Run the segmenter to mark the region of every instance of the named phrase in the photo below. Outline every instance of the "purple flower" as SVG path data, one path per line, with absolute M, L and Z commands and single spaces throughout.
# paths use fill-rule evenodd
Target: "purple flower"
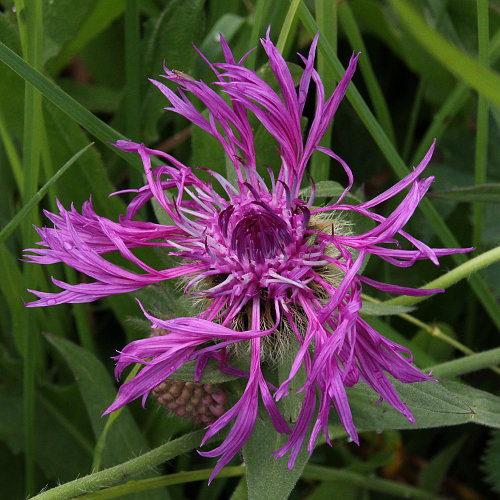
M 219 190 L 197 178 L 191 169 L 169 155 L 132 142 L 118 141 L 115 147 L 141 155 L 147 179 L 117 223 L 95 214 L 90 200 L 83 205 L 82 213 L 59 206 L 60 214 L 45 213 L 55 227 L 38 229 L 42 247 L 30 250 L 29 260 L 40 264 L 63 262 L 95 280 L 89 283 L 71 284 L 53 280 L 62 290 L 59 294 L 31 291 L 39 297 L 28 307 L 91 301 L 111 294 L 129 292 L 167 279 L 183 277 L 186 293 L 197 296 L 204 309 L 197 317 L 158 319 L 143 311 L 154 327 L 164 328 L 168 334 L 131 342 L 117 355 L 116 376 L 130 363 L 143 363 L 141 372 L 120 388 L 118 399 L 105 412 L 110 413 L 142 395 L 143 403 L 151 391 L 188 361 L 196 361 L 195 376 L 198 381 L 210 357 L 217 359 L 221 371 L 246 379 L 246 388 L 237 403 L 209 426 L 204 442 L 235 420 L 222 445 L 201 455 L 219 458 L 212 477 L 235 455 L 248 439 L 254 427 L 260 396 L 277 432 L 290 434 L 287 444 L 273 454 L 279 459 L 290 450 L 289 467 L 293 466 L 311 423 L 315 420 L 307 448 L 311 451 L 321 429 L 328 439 L 328 417 L 332 402 L 348 435 L 359 442 L 345 390 L 361 379 L 412 422 L 414 418 L 391 384 L 386 373 L 407 384 L 430 379 L 413 366 L 410 351 L 380 335 L 360 317 L 362 284 L 396 294 L 425 295 L 443 291 L 411 289 L 378 282 L 358 274 L 369 253 L 399 267 L 409 267 L 418 259 L 429 259 L 437 265 L 439 257 L 469 249 L 432 249 L 402 230 L 434 179 L 420 177 L 431 158 L 434 144 L 413 172 L 379 196 L 355 206 L 343 202 L 354 181 L 349 166 L 332 151 L 318 145 L 344 95 L 355 70 L 358 56 L 353 56 L 342 79 L 332 95 L 325 100 L 324 87 L 313 65 L 318 37 L 313 40 L 297 90 L 287 65 L 268 37 L 261 41 L 279 86 L 280 95 L 253 72 L 235 60 L 225 41 L 221 39 L 225 63 L 209 64 L 218 79 L 214 84 L 225 97 L 206 84 L 165 68 L 167 80 L 177 85 L 177 94 L 161 82 L 152 81 L 172 104 L 169 108 L 216 138 L 233 164 L 237 179 L 233 184 L 218 173 L 209 171 Z M 300 198 L 300 186 L 312 152 L 319 151 L 338 161 L 348 176 L 348 187 L 332 206 L 313 207 L 314 191 L 307 201 Z M 268 182 L 258 174 L 250 113 L 254 115 L 276 140 L 282 167 L 276 179 L 270 169 Z M 303 366 L 306 374 L 302 409 L 292 430 L 281 414 L 275 401 L 287 396 L 289 383 Z M 277 388 L 264 379 L 261 365 L 277 358 L 295 342 L 299 346 L 287 379 Z M 165 252 L 180 258 L 178 267 L 155 270 L 133 254 L 132 249 L 140 247 L 164 247 Z M 134 220 L 138 210 L 154 197 L 172 221 L 172 226 Z M 311 79 L 316 90 L 316 112 L 304 139 L 300 125 Z M 356 235 L 346 222 L 347 212 L 355 212 L 374 221 L 374 228 Z M 409 187 L 407 194 L 390 216 L 384 217 L 370 210 Z M 140 270 L 133 272 L 108 261 L 103 255 L 115 251 Z M 242 348 L 251 353 L 248 372 L 233 365 L 242 355 Z M 192 94 L 208 108 L 208 117 L 201 113 L 187 96 Z M 152 169 L 151 156 L 159 158 L 164 165 Z M 402 249 L 396 237 L 407 242 L 408 249 Z

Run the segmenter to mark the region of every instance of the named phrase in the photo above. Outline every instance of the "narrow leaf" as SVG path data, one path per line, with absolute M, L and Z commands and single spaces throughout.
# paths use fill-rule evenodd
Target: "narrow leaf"
M 436 191 L 431 193 L 430 196 L 434 198 L 440 198 L 459 201 L 460 202 L 496 203 L 500 203 L 500 183 L 494 184 L 485 184 L 463 188 L 459 188 L 451 190 L 441 191 Z
M 416 308 L 402 306 L 392 306 L 387 304 L 379 303 L 375 303 L 364 301 L 360 312 L 364 315 L 371 316 L 377 316 L 396 315 L 410 312 Z
M 55 183 L 78 159 L 82 155 L 95 143 L 90 143 L 70 158 L 45 184 L 23 207 L 9 222 L 0 232 L 0 243 L 4 241 L 18 226 L 27 215 L 32 208 L 37 205 L 49 189 L 51 185 Z

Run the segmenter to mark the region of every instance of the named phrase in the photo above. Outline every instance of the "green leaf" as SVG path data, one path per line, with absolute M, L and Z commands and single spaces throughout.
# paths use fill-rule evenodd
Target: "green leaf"
M 48 479 L 67 480 L 72 478 L 89 468 L 91 461 L 91 445 L 79 435 L 79 430 L 73 428 L 74 422 L 38 392 L 35 397 L 34 444 L 34 459 Z M 2 410 L 0 414 L 0 440 L 5 443 L 14 454 L 18 454 L 24 450 L 23 429 L 20 423 L 23 419 L 22 375 L 20 366 L 16 366 L 11 362 L 1 359 L 2 377 L 0 384 L 0 403 Z
M 36 88 L 39 92 L 92 134 L 105 144 L 121 139 L 127 139 L 124 135 L 115 130 L 91 113 L 74 99 L 41 73 L 31 66 L 0 41 L 0 60 L 8 66 Z M 114 148 L 115 153 L 123 157 L 128 163 L 142 172 L 143 166 L 136 156 Z
M 17 227 L 28 214 L 33 207 L 40 202 L 40 201 L 47 192 L 52 184 L 58 180 L 75 161 L 91 147 L 93 143 L 86 146 L 71 157 L 46 183 L 23 207 L 10 221 L 6 226 L 4 226 L 0 232 L 0 243 L 2 243 Z
M 48 64 L 50 70 L 55 74 L 59 72 L 62 68 L 94 38 L 111 24 L 115 19 L 121 15 L 124 9 L 125 0 L 106 0 L 106 2 L 95 1 L 82 22 L 77 31 L 73 31 L 71 37 L 58 56 Z M 73 4 L 73 1 L 69 0 Z
M 164 74 L 163 63 L 170 69 L 177 69 L 189 74 L 193 71 L 196 52 L 193 47 L 193 43 L 198 44 L 203 31 L 203 23 L 204 19 L 203 4 L 202 0 L 174 0 L 166 3 L 161 15 L 148 24 L 145 38 L 143 74 L 156 79 L 158 74 Z M 157 122 L 160 118 L 166 116 L 163 108 L 170 104 L 162 93 L 150 82 L 145 80 L 147 85 L 142 106 L 143 140 L 147 142 L 159 141 Z M 170 112 L 166 119 L 174 119 L 174 115 Z
M 443 36 L 429 26 L 422 16 L 406 1 L 398 0 L 390 0 L 391 5 L 404 25 L 418 42 L 432 56 L 451 72 L 459 77 L 497 106 L 500 106 L 500 76 L 479 63 L 473 58 L 447 41 Z
M 199 382 L 206 384 L 213 384 L 226 382 L 240 378 L 235 376 L 225 374 L 219 370 L 218 363 L 212 359 L 208 361 L 207 365 Z M 190 382 L 194 382 L 194 372 L 196 361 L 191 361 L 186 363 L 168 378 L 172 380 L 178 380 Z
M 486 184 L 443 191 L 435 191 L 430 194 L 431 197 L 436 198 L 440 198 L 465 202 L 490 203 L 500 203 L 500 183 L 495 184 Z
M 201 52 L 206 56 L 209 61 L 216 61 L 220 58 L 222 51 L 219 39 L 219 34 L 222 34 L 229 44 L 244 22 L 244 18 L 232 13 L 226 13 L 220 17 L 210 30 L 205 36 L 200 47 Z M 196 65 L 197 73 L 203 75 L 208 69 L 206 63 L 200 59 L 196 59 Z
M 116 395 L 111 379 L 101 362 L 92 354 L 80 347 L 67 340 L 50 335 L 46 335 L 47 339 L 63 356 L 74 375 L 82 396 L 96 439 L 100 435 L 104 428 L 106 420 L 101 417 L 102 413 L 112 402 Z M 118 463 L 135 455 L 138 451 L 147 448 L 142 436 L 128 409 L 125 409 L 120 417 L 109 431 L 103 461 L 106 466 Z
M 247 500 L 248 498 L 248 490 L 247 485 L 246 476 L 243 476 L 234 490 L 230 498 L 230 500 Z
M 496 428 L 500 427 L 500 398 L 489 393 L 451 381 L 445 380 L 438 383 L 430 381 L 406 384 L 390 379 L 402 401 L 408 406 L 416 421 L 415 425 L 410 422 L 386 402 L 375 404 L 379 399 L 379 395 L 364 383 L 359 383 L 352 388 L 347 389 L 350 406 L 352 410 L 355 425 L 364 431 L 381 431 L 387 429 L 416 429 L 438 427 L 470 423 L 481 424 Z
M 75 2 L 72 0 L 59 0 L 56 2 L 45 2 L 43 12 L 44 43 L 43 58 L 45 62 L 59 53 L 63 45 L 74 37 L 92 2 L 90 0 L 86 0 Z
M 362 305 L 361 314 L 368 316 L 377 316 L 396 315 L 405 313 L 410 312 L 416 308 L 401 306 L 392 306 L 388 304 L 368 302 L 365 300 Z
M 288 441 L 288 435 L 282 435 L 276 432 L 267 414 L 264 419 L 258 417 L 251 435 L 243 448 L 243 454 L 247 470 L 248 500 L 283 500 L 287 499 L 301 475 L 304 468 L 309 459 L 309 453 L 306 446 L 302 446 L 292 470 L 288 470 L 288 456 L 276 460 L 271 454 L 283 446 Z
M 439 338 L 429 334 L 429 332 L 421 328 L 412 338 L 413 345 L 419 346 L 420 348 L 426 352 L 431 352 L 434 358 L 437 363 L 444 362 L 454 357 L 455 347 Z M 439 322 L 434 325 L 442 332 L 450 338 L 457 339 L 457 335 L 453 328 L 448 323 Z
M 93 84 L 89 85 L 67 78 L 59 80 L 60 87 L 67 93 L 71 95 L 80 103 L 90 111 L 94 113 L 113 113 L 117 111 L 122 97 L 122 91 L 102 85 Z
M 395 173 L 401 178 L 410 173 L 404 162 L 371 112 L 355 86 L 351 83 L 346 93 L 346 97 L 377 144 Z M 455 248 L 461 246 L 438 212 L 429 201 L 424 199 L 419 206 L 432 226 L 436 234 L 446 247 Z M 495 298 L 479 275 L 472 275 L 470 279 L 470 285 L 496 325 L 500 327 L 500 308 Z M 324 52 L 327 60 L 338 78 L 344 73 L 344 69 L 336 54 L 330 45 L 320 33 L 318 44 L 318 49 Z M 300 18 L 309 34 L 313 37 L 318 31 L 317 25 L 303 0 L 299 7 Z M 466 257 L 461 254 L 454 254 L 452 258 L 456 263 L 462 263 L 466 261 Z
M 25 497 L 24 487 L 23 466 L 24 468 L 22 455 L 16 455 L 12 453 L 4 443 L 0 443 L 0 462 L 2 466 L 0 470 L 0 484 L 2 484 L 2 495 L 6 498 L 12 499 Z
M 437 493 L 440 489 L 442 483 L 450 467 L 463 446 L 467 437 L 464 435 L 462 437 L 443 449 L 433 457 L 433 459 L 425 466 L 420 475 L 418 485 L 421 488 Z
M 65 205 L 74 202 L 78 205 L 92 194 L 92 201 L 95 209 L 102 215 L 110 219 L 116 218 L 119 213 L 125 213 L 126 207 L 120 196 L 108 196 L 116 189 L 109 179 L 101 156 L 96 147 L 92 149 L 79 159 L 77 165 L 79 171 L 73 171 L 73 175 L 62 179 L 58 191 L 59 200 Z M 47 104 L 45 112 L 49 141 L 52 145 L 51 155 L 55 164 L 61 163 L 68 157 L 88 144 L 88 139 L 86 135 L 76 123 L 53 105 Z
M 323 180 L 315 183 L 315 198 L 330 198 L 337 199 L 341 196 L 345 189 L 340 183 L 334 181 L 328 180 Z M 308 186 L 301 189 L 298 195 L 305 198 L 310 196 L 312 192 L 312 186 Z M 358 199 L 349 193 L 348 192 L 346 198 L 349 198 L 357 204 L 361 202 Z
M 91 353 L 67 340 L 47 334 L 46 339 L 61 353 L 74 375 L 82 396 L 96 438 L 98 438 L 104 429 L 106 421 L 101 415 L 114 398 L 116 394 L 111 379 L 100 361 Z M 107 432 L 106 443 L 102 456 L 102 463 L 107 467 L 120 463 L 137 455 L 137 452 L 149 449 L 128 408 L 124 407 L 119 418 L 118 417 Z M 148 492 L 147 498 L 154 500 L 165 498 L 165 492 L 159 491 Z M 158 473 L 146 472 L 143 477 L 149 477 Z M 143 496 L 136 499 L 147 497 Z
M 500 431 L 494 430 L 491 434 L 491 439 L 488 444 L 487 450 L 482 460 L 482 468 L 486 475 L 486 480 L 490 485 L 493 491 L 500 494 Z

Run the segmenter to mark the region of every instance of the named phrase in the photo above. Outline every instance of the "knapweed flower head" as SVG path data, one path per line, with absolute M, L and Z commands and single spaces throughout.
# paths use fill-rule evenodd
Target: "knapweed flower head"
M 217 79 L 212 86 L 165 67 L 164 79 L 177 86 L 177 93 L 162 82 L 152 81 L 172 104 L 167 109 L 183 116 L 218 140 L 235 170 L 234 183 L 212 170 L 209 183 L 199 179 L 193 170 L 170 155 L 133 142 L 117 141 L 116 148 L 140 155 L 148 182 L 137 193 L 118 223 L 95 214 L 90 200 L 84 204 L 80 214 L 72 205 L 70 211 L 59 205 L 60 214 L 45 213 L 55 227 L 38 229 L 42 247 L 28 250 L 30 261 L 45 264 L 63 262 L 94 280 L 75 285 L 53 280 L 63 291 L 56 293 L 33 291 L 39 298 L 28 307 L 92 301 L 113 294 L 129 292 L 163 281 L 183 277 L 185 293 L 195 295 L 202 310 L 197 316 L 159 319 L 144 311 L 153 328 L 162 328 L 168 333 L 129 343 L 117 356 L 116 377 L 132 362 L 145 365 L 133 379 L 121 386 L 118 397 L 105 413 L 109 413 L 139 397 L 144 398 L 188 361 L 195 361 L 195 382 L 200 379 L 208 361 L 215 358 L 221 371 L 242 378 L 246 387 L 237 402 L 209 425 L 203 443 L 234 421 L 222 445 L 200 454 L 219 458 L 212 477 L 240 450 L 254 430 L 260 399 L 277 432 L 289 435 L 288 442 L 273 454 L 278 459 L 290 451 L 289 465 L 291 469 L 311 427 L 308 445 L 310 453 L 321 430 L 329 443 L 327 421 L 333 405 L 346 431 L 355 442 L 359 442 L 345 389 L 362 380 L 412 422 L 412 415 L 391 384 L 388 374 L 406 384 L 430 379 L 413 366 L 410 351 L 378 334 L 360 315 L 362 285 L 397 294 L 424 295 L 442 291 L 412 289 L 378 282 L 358 273 L 367 256 L 372 255 L 399 267 L 409 267 L 422 258 L 438 264 L 438 257 L 467 250 L 431 248 L 402 230 L 434 179 L 420 177 L 432 156 L 433 144 L 421 163 L 406 177 L 372 200 L 353 206 L 344 201 L 354 182 L 350 168 L 331 150 L 318 145 L 344 95 L 355 70 L 358 56 L 354 54 L 336 90 L 327 98 L 320 78 L 313 65 L 318 37 L 313 39 L 298 86 L 268 34 L 262 43 L 279 88 L 279 93 L 242 62 L 236 62 L 226 42 L 221 39 L 225 62 L 209 64 Z M 329 156 L 343 167 L 349 186 L 331 206 L 314 207 L 314 184 L 308 200 L 299 195 L 309 160 L 315 151 Z M 276 177 L 271 170 L 265 180 L 258 172 L 253 131 L 249 120 L 256 118 L 275 140 L 282 165 Z M 302 367 L 306 373 L 301 410 L 293 426 L 281 414 L 276 402 L 288 395 L 289 385 Z M 275 349 L 297 345 L 288 375 L 277 387 L 264 378 L 263 365 L 269 360 L 280 361 Z M 138 247 L 155 247 L 180 259 L 177 267 L 155 270 L 132 253 Z M 173 221 L 169 226 L 136 220 L 138 210 L 153 198 Z M 305 104 L 312 81 L 316 96 L 315 112 L 305 135 L 300 127 Z M 373 228 L 361 234 L 346 227 L 346 215 L 354 212 L 373 221 Z M 371 210 L 408 188 L 406 195 L 388 218 Z M 134 272 L 111 262 L 103 256 L 115 251 L 141 271 Z M 209 113 L 201 113 L 192 101 L 193 96 L 203 103 Z M 247 371 L 237 363 L 243 352 L 250 362 Z M 152 157 L 158 158 L 162 165 L 152 168 Z

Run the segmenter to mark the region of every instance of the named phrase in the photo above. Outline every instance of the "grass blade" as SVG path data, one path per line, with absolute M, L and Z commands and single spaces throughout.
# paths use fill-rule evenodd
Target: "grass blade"
M 472 57 L 457 48 L 449 42 L 441 35 L 430 27 L 419 13 L 404 0 L 390 0 L 391 5 L 406 28 L 425 50 L 451 72 L 467 83 L 479 93 L 496 105 L 500 107 L 500 75 L 492 71 Z
M 98 139 L 104 143 L 113 142 L 119 139 L 126 140 L 125 136 L 102 121 L 84 107 L 73 98 L 32 66 L 24 61 L 4 44 L 0 41 L 0 60 L 13 70 L 34 87 L 46 98 L 52 102 L 75 121 Z M 124 158 L 128 163 L 142 172 L 143 167 L 139 160 L 134 156 L 113 148 L 114 152 Z
M 346 94 L 347 98 L 395 173 L 401 178 L 409 174 L 409 170 L 371 111 L 355 86 L 351 83 Z M 425 198 L 419 206 L 438 237 L 446 247 L 460 247 L 459 243 L 431 202 Z M 469 282 L 475 293 L 497 327 L 500 329 L 500 306 L 480 275 L 474 275 L 470 277 Z M 344 73 L 344 69 L 340 61 L 324 37 L 320 34 L 318 47 L 325 55 L 336 74 L 337 79 Z M 318 30 L 316 23 L 304 2 L 300 3 L 299 14 L 302 21 L 309 34 L 313 36 Z M 456 254 L 451 257 L 457 264 L 462 264 L 468 260 L 463 254 Z
M 32 198 L 25 203 L 23 207 L 9 222 L 0 232 L 0 243 L 4 242 L 27 216 L 32 208 L 38 204 L 45 195 L 49 189 L 89 148 L 93 146 L 94 143 L 90 143 L 70 158 L 46 183 Z

